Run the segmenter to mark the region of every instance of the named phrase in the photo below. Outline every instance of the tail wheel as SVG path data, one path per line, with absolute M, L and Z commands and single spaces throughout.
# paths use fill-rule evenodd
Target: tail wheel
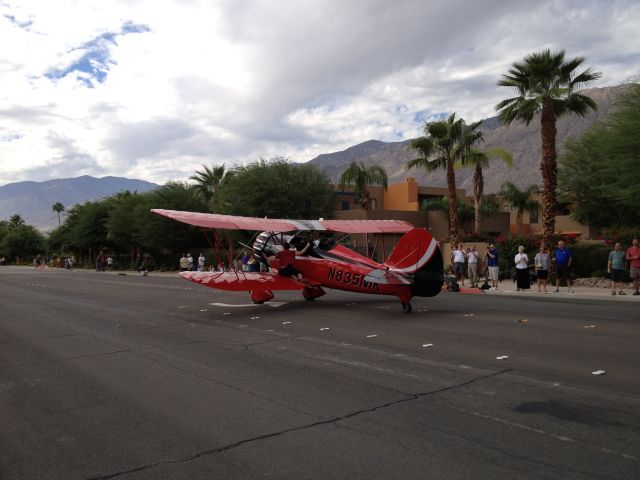
M 402 309 L 404 313 L 411 313 L 412 311 L 412 307 L 411 303 L 407 302 L 402 302 Z

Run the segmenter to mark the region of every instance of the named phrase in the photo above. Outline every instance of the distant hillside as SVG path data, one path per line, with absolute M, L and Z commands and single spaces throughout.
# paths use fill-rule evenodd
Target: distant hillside
M 52 205 L 57 202 L 61 202 L 67 210 L 76 204 L 88 201 L 100 199 L 125 190 L 136 191 L 140 193 L 155 189 L 160 186 L 146 181 L 111 176 L 100 178 L 88 176 L 82 176 L 75 178 L 59 179 L 40 182 L 27 181 L 8 184 L 0 187 L 0 220 L 8 220 L 11 215 L 19 214 L 26 222 L 44 231 L 50 230 L 58 226 L 58 218 L 56 213 L 52 211 Z
M 485 193 L 497 193 L 504 181 L 510 181 L 523 188 L 532 184 L 542 185 L 539 167 L 541 154 L 540 123 L 538 115 L 528 127 L 516 121 L 507 127 L 501 126 L 496 116 L 484 121 L 481 127 L 485 133 L 485 143 L 480 146 L 484 148 L 501 147 L 511 152 L 514 158 L 514 166 L 509 169 L 496 160 L 485 172 Z M 385 168 L 392 183 L 403 181 L 407 176 L 415 177 L 419 184 L 442 187 L 446 186 L 445 171 L 428 173 L 421 170 L 406 171 L 404 165 L 407 161 L 417 157 L 417 153 L 409 148 L 410 140 L 390 143 L 372 140 L 349 148 L 341 152 L 320 155 L 309 162 L 319 167 L 337 184 L 341 172 L 353 161 L 362 161 L 366 165 L 379 165 Z M 559 153 L 565 140 L 570 137 L 577 137 L 596 121 L 602 119 L 612 112 L 616 98 L 626 87 L 622 86 L 589 89 L 582 91 L 598 103 L 598 110 L 583 117 L 572 115 L 560 118 L 557 127 L 557 144 Z M 458 169 L 456 173 L 457 186 L 463 188 L 470 194 L 472 189 L 471 180 L 473 173 L 471 169 Z

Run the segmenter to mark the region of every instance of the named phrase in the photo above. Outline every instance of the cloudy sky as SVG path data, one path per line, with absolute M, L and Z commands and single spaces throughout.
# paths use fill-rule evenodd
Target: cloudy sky
M 494 116 L 494 104 L 513 93 L 495 83 L 512 63 L 542 48 L 565 49 L 569 56 L 586 56 L 586 63 L 604 74 L 594 86 L 616 85 L 640 73 L 640 3 L 636 0 L 481 1 L 435 0 L 0 0 L 0 185 L 21 180 L 42 180 L 83 175 L 117 175 L 163 183 L 170 179 L 184 180 L 203 164 L 235 164 L 279 156 L 301 162 L 372 139 L 398 141 L 418 136 L 425 122 L 455 111 L 469 121 Z

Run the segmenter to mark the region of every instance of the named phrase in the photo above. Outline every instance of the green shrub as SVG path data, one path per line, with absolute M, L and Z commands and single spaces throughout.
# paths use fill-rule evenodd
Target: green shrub
M 605 244 L 583 243 L 577 243 L 570 247 L 573 255 L 572 268 L 572 272 L 578 277 L 587 277 L 598 276 L 604 271 L 606 271 L 609 253 L 613 248 Z

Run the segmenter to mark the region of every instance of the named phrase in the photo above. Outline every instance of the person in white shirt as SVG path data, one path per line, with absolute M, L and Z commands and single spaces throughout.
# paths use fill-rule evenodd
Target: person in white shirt
M 517 291 L 528 289 L 530 288 L 529 277 L 528 264 L 529 260 L 527 255 L 524 251 L 524 247 L 519 245 L 518 250 L 518 254 L 516 254 L 514 261 L 515 261 L 516 271 Z
M 198 259 L 198 271 L 200 272 L 204 272 L 205 260 L 205 258 L 201 252 L 200 255 Z
M 478 287 L 478 273 L 477 266 L 479 257 L 477 252 L 475 246 L 471 246 L 466 255 L 468 267 L 467 272 L 472 289 Z
M 464 245 L 460 244 L 456 246 L 451 255 L 454 269 L 454 274 L 457 279 L 461 281 L 461 285 L 464 286 L 464 271 L 465 255 L 463 250 L 463 246 Z

